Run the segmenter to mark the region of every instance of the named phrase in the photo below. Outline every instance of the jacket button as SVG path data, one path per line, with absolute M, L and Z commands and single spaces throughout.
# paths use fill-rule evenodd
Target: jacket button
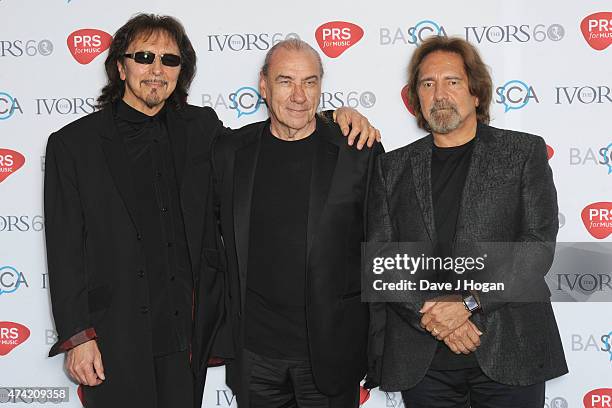
M 137 273 L 138 277 L 142 278 L 143 276 L 144 278 L 144 270 L 139 270 Z
M 141 306 L 140 310 L 142 314 L 144 314 L 148 313 L 149 309 L 147 306 Z
M 167 208 L 166 207 L 162 207 L 161 210 L 163 212 L 167 212 Z
M 178 316 L 179 315 L 179 311 L 177 310 L 174 311 L 174 316 Z
M 175 280 L 175 276 L 171 276 L 170 279 L 170 281 L 174 282 Z
M 142 241 L 142 238 L 141 234 L 137 234 L 136 239 L 140 241 L 141 239 Z

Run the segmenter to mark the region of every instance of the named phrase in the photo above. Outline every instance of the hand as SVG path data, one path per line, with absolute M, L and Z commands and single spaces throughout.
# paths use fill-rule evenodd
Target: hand
M 67 353 L 67 357 L 65 363 L 66 370 L 72 379 L 78 383 L 90 386 L 96 386 L 102 383 L 105 379 L 102 361 L 101 354 L 98 348 L 96 340 L 90 340 L 71 349 Z
M 348 136 L 348 144 L 352 146 L 357 135 L 359 135 L 357 149 L 360 151 L 367 142 L 368 147 L 372 147 L 375 141 L 380 142 L 381 138 L 379 130 L 373 127 L 365 116 L 361 115 L 357 110 L 347 107 L 342 107 L 333 112 L 334 121 L 339 125 L 344 136 Z
M 420 324 L 424 328 L 439 340 L 442 340 L 460 326 L 467 321 L 471 314 L 466 308 L 460 295 L 449 295 L 427 301 L 421 309 L 419 313 L 423 313 Z
M 475 351 L 480 345 L 480 337 L 483 333 L 468 319 L 464 324 L 460 326 L 453 332 L 444 339 L 444 343 L 456 354 L 468 354 Z

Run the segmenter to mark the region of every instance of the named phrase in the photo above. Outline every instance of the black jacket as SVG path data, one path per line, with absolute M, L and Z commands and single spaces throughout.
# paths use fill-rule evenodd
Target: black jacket
M 93 327 L 96 331 L 107 378 L 101 387 L 87 387 L 88 395 L 101 406 L 114 406 L 119 400 L 125 407 L 154 407 L 154 373 L 146 270 L 133 183 L 130 175 L 128 156 L 115 126 L 112 108 L 106 108 L 73 122 L 50 136 L 47 146 L 44 195 L 47 254 L 53 314 L 59 338 L 49 355 L 57 354 L 61 343 L 82 330 Z M 194 298 L 199 307 L 195 312 L 197 337 L 193 348 L 194 370 L 198 375 L 222 315 L 221 300 L 222 274 L 217 273 L 219 255 L 213 226 L 209 192 L 210 152 L 213 138 L 223 128 L 213 109 L 186 106 L 179 110 L 168 107 L 167 124 L 174 155 L 177 178 L 180 182 L 180 201 L 193 273 L 193 295 L 176 301 L 187 308 L 184 312 L 191 316 Z M 192 328 L 188 326 L 186 336 L 190 337 Z
M 558 226 L 557 197 L 543 139 L 533 135 L 494 128 L 480 123 L 460 204 L 455 241 L 459 243 L 482 242 L 533 242 L 538 254 L 522 260 L 524 264 L 512 272 L 530 271 L 528 275 L 516 277 L 541 286 L 552 262 Z M 568 372 L 551 303 L 517 303 L 499 302 L 483 293 L 481 297 L 482 311 L 471 318 L 484 334 L 476 354 L 479 365 L 486 375 L 496 382 L 512 385 L 529 385 L 559 376 Z M 433 137 L 429 135 L 413 143 L 381 156 L 378 161 L 369 199 L 368 220 L 368 240 L 376 242 L 436 242 L 436 237 L 431 188 L 431 161 Z M 418 311 L 428 297 L 425 292 L 411 294 L 410 302 L 372 304 L 370 362 L 369 377 L 387 391 L 400 391 L 413 387 L 423 378 L 434 356 L 438 341 L 419 326 L 421 315 Z M 528 264 L 535 258 L 535 264 Z
M 337 125 L 317 117 L 317 132 L 312 136 L 317 138 L 313 162 L 308 213 L 307 240 L 306 314 L 309 350 L 315 383 L 320 391 L 328 395 L 336 395 L 358 384 L 365 374 L 368 319 L 368 306 L 360 301 L 360 246 L 365 237 L 365 222 L 367 193 L 375 157 L 383 151 L 380 143 L 371 149 L 358 150 L 348 146 Z M 248 385 L 240 383 L 242 367 L 242 349 L 244 342 L 244 310 L 246 289 L 252 190 L 261 137 L 265 127 L 269 125 L 268 121 L 246 126 L 231 136 L 218 139 L 213 150 L 213 164 L 216 181 L 215 186 L 222 232 L 227 254 L 229 291 L 231 295 L 229 310 L 231 328 L 234 340 L 235 361 L 227 367 L 227 381 L 237 395 L 239 406 L 247 406 Z

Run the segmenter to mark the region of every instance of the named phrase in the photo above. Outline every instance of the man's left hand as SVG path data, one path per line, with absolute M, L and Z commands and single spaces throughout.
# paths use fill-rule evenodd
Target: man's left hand
M 426 302 L 423 306 L 420 311 L 423 315 L 420 324 L 424 328 L 440 341 L 445 338 L 456 329 L 467 321 L 471 314 L 465 307 L 460 295 L 450 295 L 445 297 L 435 298 Z
M 372 147 L 375 141 L 380 142 L 381 138 L 380 131 L 371 125 L 367 118 L 359 113 L 357 110 L 347 107 L 342 107 L 333 112 L 334 121 L 339 125 L 344 136 L 348 136 L 348 144 L 352 146 L 357 136 L 359 136 L 357 147 L 360 151 L 367 142 L 368 147 Z

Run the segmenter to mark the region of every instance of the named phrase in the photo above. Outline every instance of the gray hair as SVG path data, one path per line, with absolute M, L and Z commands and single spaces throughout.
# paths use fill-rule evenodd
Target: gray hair
M 268 51 L 265 57 L 264 63 L 261 69 L 261 73 L 263 76 L 267 76 L 269 69 L 270 61 L 274 53 L 279 49 L 283 49 L 297 51 L 308 51 L 312 53 L 315 57 L 319 66 L 320 73 L 320 77 L 323 78 L 324 71 L 322 61 L 319 53 L 311 46 L 306 42 L 298 38 L 290 38 L 281 41 L 277 43 L 272 47 Z

